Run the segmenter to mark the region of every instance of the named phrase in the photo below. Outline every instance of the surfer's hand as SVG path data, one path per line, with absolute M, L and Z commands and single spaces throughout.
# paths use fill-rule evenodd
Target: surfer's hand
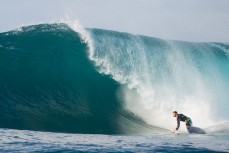
M 175 133 L 176 131 L 177 130 L 172 130 L 172 133 Z

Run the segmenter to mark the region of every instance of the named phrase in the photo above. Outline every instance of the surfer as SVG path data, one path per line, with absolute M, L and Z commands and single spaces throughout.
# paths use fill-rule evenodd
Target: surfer
M 174 133 L 179 129 L 180 125 L 180 121 L 182 121 L 186 123 L 186 127 L 189 133 L 190 133 L 190 131 L 192 124 L 191 118 L 188 117 L 182 114 L 178 114 L 177 111 L 173 111 L 173 117 L 176 117 L 177 119 L 177 125 L 176 129 L 172 131 Z

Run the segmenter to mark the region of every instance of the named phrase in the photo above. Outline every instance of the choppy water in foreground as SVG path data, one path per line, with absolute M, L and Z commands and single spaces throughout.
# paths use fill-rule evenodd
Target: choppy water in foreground
M 81 134 L 65 134 L 61 133 L 39 132 L 22 130 L 0 129 L 0 151 L 3 152 L 229 152 L 229 136 L 221 135 L 191 135 L 183 133 L 177 134 L 170 134 L 169 132 L 165 134 L 156 134 L 152 136 L 136 136 L 114 135 L 103 135 Z

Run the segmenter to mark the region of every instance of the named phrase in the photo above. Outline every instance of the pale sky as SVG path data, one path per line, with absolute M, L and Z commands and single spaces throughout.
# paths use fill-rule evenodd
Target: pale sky
M 168 39 L 195 41 L 206 41 L 229 42 L 229 0 L 0 0 L 0 32 L 11 30 L 19 27 L 23 25 L 28 25 L 42 23 L 49 23 L 58 22 L 68 16 L 73 20 L 78 20 L 82 26 L 90 28 L 98 28 L 119 31 Z

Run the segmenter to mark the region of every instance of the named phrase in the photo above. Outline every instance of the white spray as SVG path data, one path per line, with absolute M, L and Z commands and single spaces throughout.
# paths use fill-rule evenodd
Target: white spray
M 112 75 L 113 78 L 119 82 L 127 85 L 129 89 L 137 90 L 138 95 L 134 95 L 130 90 L 123 90 L 125 96 L 123 98 L 125 102 L 126 108 L 142 118 L 149 124 L 168 129 L 172 129 L 177 124 L 171 113 L 174 109 L 192 118 L 194 125 L 204 128 L 214 124 L 214 107 L 213 103 L 216 98 L 214 94 L 214 90 L 210 89 L 215 86 L 210 84 L 211 78 L 216 79 L 221 77 L 214 65 L 210 65 L 212 77 L 205 77 L 189 54 L 184 54 L 185 50 L 180 50 L 172 41 L 157 43 L 158 47 L 152 49 L 150 46 L 146 47 L 146 44 L 141 36 L 135 36 L 128 34 L 119 35 L 114 32 L 99 34 L 89 33 L 76 22 L 72 22 L 69 20 L 64 22 L 81 35 L 82 40 L 88 44 L 89 50 L 89 57 L 96 65 L 101 73 Z M 163 51 L 159 45 L 167 44 L 167 50 Z M 94 42 L 92 41 L 91 36 L 93 37 Z

